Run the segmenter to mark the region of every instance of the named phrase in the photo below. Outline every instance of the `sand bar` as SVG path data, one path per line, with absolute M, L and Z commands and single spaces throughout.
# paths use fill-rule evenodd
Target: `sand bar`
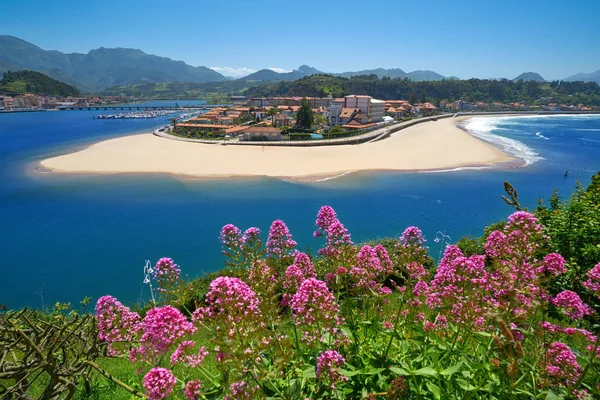
M 331 176 L 350 171 L 364 171 L 387 170 L 398 171 L 437 170 L 469 166 L 480 166 L 506 162 L 515 160 L 495 147 L 470 135 L 456 126 L 463 118 L 449 118 L 415 125 L 395 133 L 385 140 L 357 145 L 310 147 L 297 147 L 216 145 L 184 142 L 157 137 L 150 133 L 135 135 L 99 142 L 81 151 L 44 160 L 40 163 L 43 167 L 56 172 L 77 173 L 162 173 L 203 177 L 261 176 L 295 178 L 317 176 Z

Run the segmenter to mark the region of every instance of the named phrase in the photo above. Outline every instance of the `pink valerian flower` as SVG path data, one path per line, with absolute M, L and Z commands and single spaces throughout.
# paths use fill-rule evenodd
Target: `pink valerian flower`
M 567 268 L 565 266 L 565 260 L 560 254 L 556 253 L 550 253 L 545 256 L 542 263 L 542 266 L 538 268 L 536 272 L 541 275 L 546 274 L 553 276 L 557 276 L 567 272 Z
M 405 265 L 414 262 L 422 265 L 428 258 L 428 247 L 424 245 L 426 241 L 424 238 L 421 230 L 416 227 L 412 226 L 405 229 L 400 237 L 397 245 L 396 246 L 399 256 L 397 265 Z
M 153 368 L 143 377 L 143 386 L 147 395 L 149 400 L 161 400 L 167 398 L 172 392 L 177 382 L 175 377 L 170 370 L 163 368 Z
M 292 298 L 290 303 L 294 316 L 296 325 L 303 326 L 306 330 L 302 338 L 303 341 L 310 343 L 320 340 L 322 334 L 321 329 L 334 334 L 338 333 L 340 327 L 343 322 L 343 318 L 339 314 L 339 307 L 332 292 L 327 287 L 325 283 L 314 278 L 310 278 L 303 281 L 298 291 Z
M 264 254 L 264 250 L 262 240 L 260 236 L 261 232 L 259 228 L 253 227 L 249 227 L 244 233 L 242 237 L 242 241 L 241 248 L 244 260 L 244 267 L 247 268 L 251 266 L 255 262 L 261 258 Z
M 141 324 L 142 335 L 138 347 L 131 350 L 129 358 L 133 361 L 142 361 L 155 362 L 159 360 L 162 355 L 168 353 L 183 337 L 196 331 L 196 329 L 179 310 L 171 306 L 166 306 L 154 308 L 149 310 Z
M 285 274 L 286 276 L 283 287 L 286 292 L 296 292 L 302 283 L 305 279 L 305 276 L 302 270 L 301 270 L 297 265 L 293 264 L 287 268 Z
M 525 321 L 540 306 L 545 305 L 548 299 L 548 294 L 541 282 L 547 274 L 554 275 L 563 272 L 564 262 L 559 255 L 550 255 L 542 261 L 536 259 L 536 254 L 547 237 L 543 233 L 543 227 L 532 214 L 520 211 L 509 216 L 509 220 L 502 232 L 498 231 L 492 232 L 487 238 L 485 248 L 491 267 L 488 282 L 491 293 L 489 302 L 496 312 L 503 315 L 509 320 Z
M 159 259 L 154 268 L 154 278 L 157 282 L 158 290 L 163 293 L 174 289 L 178 282 L 180 277 L 181 271 L 179 267 L 171 258 L 164 257 Z
M 319 211 L 317 217 L 316 224 L 318 228 L 313 235 L 314 237 L 325 236 L 326 240 L 326 246 L 318 251 L 319 254 L 329 258 L 336 258 L 340 256 L 348 246 L 353 244 L 350 235 L 345 227 L 338 219 L 334 210 L 329 206 L 323 206 Z
M 244 381 L 234 382 L 235 383 L 230 384 L 229 389 L 229 394 L 223 397 L 224 400 L 251 400 L 256 398 L 256 395 L 259 389 L 258 385 L 252 385 Z
M 295 256 L 296 252 L 295 248 L 297 244 L 293 239 L 286 224 L 280 220 L 275 220 L 271 225 L 266 246 L 268 257 L 285 258 Z
M 243 268 L 244 260 L 242 247 L 244 242 L 243 234 L 239 228 L 232 224 L 227 224 L 221 229 L 220 238 L 222 245 L 222 254 L 226 257 L 225 264 L 229 267 L 239 269 Z
M 558 325 L 551 323 L 547 321 L 544 321 L 539 324 L 542 329 L 554 334 L 561 333 L 572 336 L 581 336 L 588 340 L 590 343 L 594 343 L 598 337 L 591 332 L 581 328 L 567 327 L 562 327 Z
M 123 343 L 127 346 L 132 341 L 139 331 L 141 318 L 137 313 L 131 311 L 128 307 L 124 306 L 112 296 L 103 296 L 96 302 L 96 315 L 98 331 L 98 338 L 108 343 L 108 354 L 112 356 L 120 355 L 125 351 L 118 344 Z
M 189 400 L 199 400 L 202 396 L 202 385 L 200 380 L 191 380 L 186 383 L 186 385 L 184 391 L 185 396 Z
M 588 271 L 587 275 L 588 279 L 582 283 L 586 288 L 592 292 L 597 296 L 600 297 L 600 263 L 599 263 Z
M 215 346 L 215 350 L 217 362 L 224 362 L 234 359 L 242 365 L 241 374 L 246 369 L 248 364 L 269 346 L 270 340 L 266 330 L 266 326 L 261 308 L 261 303 L 257 295 L 248 285 L 238 278 L 226 277 L 219 277 L 211 282 L 209 291 L 205 298 L 207 306 L 199 308 L 193 312 L 192 318 L 195 323 L 205 325 L 211 328 L 215 333 L 211 341 Z M 252 349 L 251 353 L 246 352 L 246 345 Z M 244 347 L 239 345 L 245 343 Z
M 557 385 L 558 386 L 568 387 L 574 385 L 580 377 L 582 371 L 577 361 L 576 357 L 567 345 L 561 342 L 553 342 L 547 351 L 543 366 L 545 371 L 545 383 L 549 386 Z
M 475 255 L 468 258 L 464 256 L 457 246 L 449 245 L 439 265 L 433 280 L 430 282 L 426 297 L 426 304 L 432 309 L 436 310 L 447 317 L 452 323 L 472 325 L 479 323 L 479 319 L 486 314 L 486 297 L 488 274 L 485 268 L 484 256 Z
M 315 268 L 307 254 L 301 252 L 297 252 L 294 260 L 294 264 L 299 268 L 306 279 L 311 278 L 316 278 L 316 272 Z
M 559 293 L 552 301 L 553 304 L 562 311 L 565 315 L 574 320 L 581 319 L 585 316 L 592 314 L 592 309 L 582 301 L 580 297 L 573 291 L 566 290 Z
M 341 354 L 334 350 L 329 350 L 322 352 L 317 359 L 316 372 L 316 378 L 326 384 L 331 389 L 335 389 L 336 384 L 349 380 L 348 378 L 341 374 L 340 368 L 344 365 L 345 361 L 344 357 Z
M 276 292 L 278 288 L 278 276 L 276 270 L 270 266 L 263 260 L 258 260 L 253 263 L 248 275 L 248 284 L 257 295 L 259 300 L 259 307 L 264 316 L 274 316 L 278 311 L 278 306 L 276 298 Z
M 424 281 L 419 281 L 415 286 L 415 288 L 413 290 L 413 295 L 417 297 L 419 297 L 427 292 L 429 288 L 428 284 Z
M 238 278 L 226 277 L 219 277 L 211 282 L 209 291 L 206 296 L 207 307 L 201 307 L 194 311 L 192 317 L 195 322 L 207 321 L 208 320 L 222 319 L 234 326 L 239 326 L 242 322 L 254 319 L 258 322 L 262 317 L 259 307 L 259 301 L 255 293 L 248 285 Z M 232 338 L 235 332 L 230 332 Z
M 183 341 L 177 348 L 173 353 L 170 358 L 170 363 L 173 365 L 180 363 L 184 364 L 190 367 L 195 368 L 202 363 L 204 359 L 209 353 L 203 345 L 195 354 L 193 350 L 196 345 L 195 341 Z

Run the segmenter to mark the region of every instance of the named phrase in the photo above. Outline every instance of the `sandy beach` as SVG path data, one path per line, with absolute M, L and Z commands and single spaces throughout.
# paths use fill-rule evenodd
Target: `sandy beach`
M 266 176 L 273 177 L 298 178 L 332 176 L 351 171 L 367 171 L 384 170 L 397 171 L 438 170 L 470 166 L 483 166 L 515 160 L 490 144 L 476 138 L 456 126 L 464 118 L 450 118 L 418 124 L 395 133 L 388 138 L 377 142 L 354 145 L 311 147 L 241 146 L 231 145 L 227 146 L 184 142 L 157 137 L 150 133 L 135 135 L 99 142 L 81 151 L 43 160 L 41 166 L 55 172 L 76 173 L 162 173 L 200 177 Z

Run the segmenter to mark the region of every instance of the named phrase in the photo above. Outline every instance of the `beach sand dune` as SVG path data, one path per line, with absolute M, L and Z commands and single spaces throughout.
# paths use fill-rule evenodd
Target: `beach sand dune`
M 157 137 L 150 133 L 135 135 L 99 142 L 81 151 L 43 160 L 41 166 L 56 172 L 81 173 L 163 173 L 201 177 L 264 176 L 294 178 L 332 176 L 349 171 L 393 170 L 400 171 L 435 170 L 471 166 L 480 166 L 512 161 L 513 159 L 495 147 L 472 136 L 456 126 L 460 119 L 448 118 L 415 125 L 395 133 L 388 138 L 377 142 L 354 145 L 311 147 L 241 146 L 230 145 L 226 146 L 184 142 Z

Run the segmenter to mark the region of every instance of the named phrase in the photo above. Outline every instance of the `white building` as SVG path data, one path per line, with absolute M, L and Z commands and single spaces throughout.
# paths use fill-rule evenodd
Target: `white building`
M 382 122 L 385 111 L 385 101 L 374 99 L 370 96 L 362 95 L 351 95 L 345 97 L 342 104 L 341 99 L 335 99 L 329 108 L 330 122 L 331 126 L 338 124 L 342 125 L 348 123 L 354 119 L 356 115 L 360 115 L 361 119 L 360 123 L 375 123 Z M 358 110 L 353 112 L 349 114 L 349 110 Z

